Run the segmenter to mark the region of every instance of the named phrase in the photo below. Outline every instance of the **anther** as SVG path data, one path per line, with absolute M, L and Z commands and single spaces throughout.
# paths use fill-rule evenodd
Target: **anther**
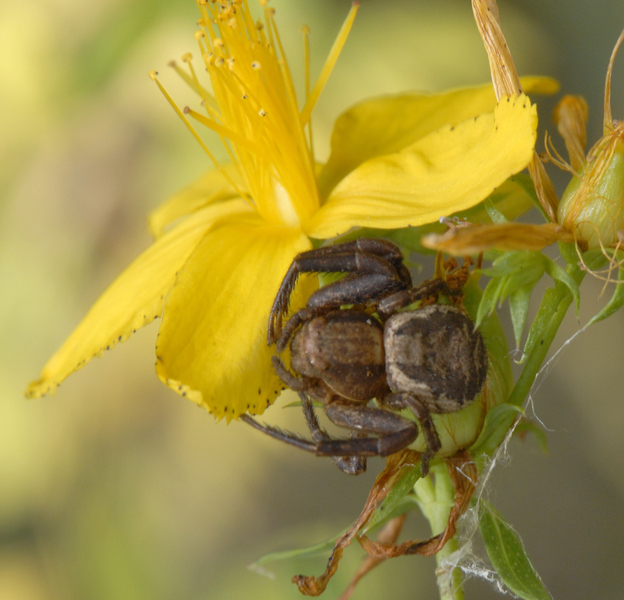
M 251 65 L 253 69 L 258 70 L 262 69 L 261 68 L 261 63 L 258 61 L 252 61 Z
M 153 70 L 149 72 L 149 77 L 153 80 L 155 81 L 157 79 L 158 75 L 158 71 Z
M 186 52 L 181 58 L 182 61 L 187 63 L 191 61 L 192 59 L 192 55 L 190 52 Z
M 196 31 L 194 35 L 194 38 L 198 41 L 204 37 L 205 37 L 205 35 L 203 31 Z
M 267 113 L 266 112 L 263 108 L 261 108 L 258 113 L 260 117 L 265 117 Z

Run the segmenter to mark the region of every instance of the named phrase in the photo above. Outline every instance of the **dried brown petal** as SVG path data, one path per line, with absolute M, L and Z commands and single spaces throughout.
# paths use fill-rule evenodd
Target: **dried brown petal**
M 555 108 L 553 118 L 559 132 L 564 139 L 572 167 L 578 172 L 582 170 L 585 160 L 585 147 L 587 139 L 586 131 L 586 127 L 588 116 L 588 108 L 584 99 L 579 96 L 566 95 L 560 101 Z
M 440 551 L 449 539 L 455 535 L 457 519 L 466 511 L 475 490 L 478 476 L 476 466 L 467 450 L 462 450 L 453 457 L 446 460 L 450 476 L 455 492 L 455 501 L 449 515 L 447 526 L 443 532 L 425 541 L 416 541 L 410 540 L 398 545 L 387 545 L 369 540 L 365 535 L 357 539 L 369 555 L 376 559 L 396 557 L 408 554 L 419 554 L 425 556 L 430 556 Z
M 422 238 L 421 243 L 426 247 L 442 251 L 453 255 L 460 256 L 477 254 L 489 249 L 496 249 L 505 251 L 516 250 L 539 250 L 557 241 L 570 242 L 574 241 L 573 235 L 555 222 L 542 225 L 534 225 L 518 223 L 504 223 L 502 224 L 480 225 L 464 228 L 453 228 L 442 234 L 430 234 Z

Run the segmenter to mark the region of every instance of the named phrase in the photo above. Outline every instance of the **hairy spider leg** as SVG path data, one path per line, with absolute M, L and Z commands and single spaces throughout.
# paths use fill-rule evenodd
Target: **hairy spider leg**
M 337 308 L 344 304 L 363 304 L 377 298 L 402 289 L 410 288 L 412 283 L 409 271 L 402 262 L 403 257 L 397 246 L 391 242 L 376 238 L 361 238 L 355 241 L 319 248 L 301 253 L 295 257 L 280 286 L 270 313 L 267 339 L 270 346 L 280 337 L 283 317 L 287 313 L 290 297 L 300 274 L 305 273 L 351 273 L 355 275 L 328 285 L 311 295 L 307 306 L 326 309 Z
M 328 405 L 325 410 L 328 417 L 333 423 L 339 426 L 362 433 L 371 434 L 376 434 L 380 437 L 361 437 L 349 439 L 331 439 L 319 442 L 317 446 L 317 455 L 337 456 L 387 456 L 397 452 L 406 447 L 414 441 L 418 434 L 418 428 L 416 424 L 398 414 L 379 408 L 369 407 L 343 400 L 337 400 Z
M 437 278 L 428 280 L 417 286 L 409 289 L 399 291 L 383 298 L 377 305 L 377 311 L 380 317 L 384 321 L 397 311 L 417 301 L 432 295 L 441 293 L 453 295 L 446 281 L 442 279 Z
M 300 391 L 299 393 L 302 403 L 305 418 L 313 440 L 318 443 L 325 440 L 331 439 L 331 437 L 326 431 L 321 428 L 312 402 L 308 395 Z M 340 469 L 347 474 L 352 475 L 357 475 L 366 471 L 367 461 L 365 457 L 355 456 L 330 456 Z M 354 431 L 350 435 L 356 435 Z
M 320 426 L 311 399 L 304 393 L 300 391 L 299 395 L 302 401 L 306 421 L 314 441 L 310 441 L 295 433 L 286 431 L 280 428 L 261 423 L 248 414 L 241 415 L 241 420 L 256 429 L 274 438 L 311 453 L 318 455 L 318 443 L 325 440 L 330 440 L 331 436 Z M 366 471 L 366 458 L 358 456 L 335 456 L 330 456 L 342 471 L 350 475 L 357 475 Z
M 434 455 L 441 449 L 442 444 L 434 424 L 429 410 L 417 397 L 412 394 L 404 392 L 399 392 L 388 395 L 384 400 L 384 405 L 396 409 L 409 408 L 421 425 L 427 446 L 427 450 L 421 455 L 421 476 L 425 477 L 429 470 L 429 462 Z

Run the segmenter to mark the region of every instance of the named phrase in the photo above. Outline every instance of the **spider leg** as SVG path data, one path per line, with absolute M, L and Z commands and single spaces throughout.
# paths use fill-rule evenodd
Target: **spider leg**
M 414 441 L 418 434 L 418 428 L 415 423 L 395 413 L 382 409 L 364 406 L 360 404 L 346 401 L 334 401 L 325 408 L 328 417 L 334 424 L 359 433 L 378 435 L 380 437 L 359 437 L 348 439 L 331 439 L 319 442 L 317 448 L 317 455 L 366 456 L 388 456 L 406 447 Z
M 418 286 L 405 290 L 398 291 L 383 298 L 379 303 L 377 307 L 377 312 L 384 322 L 390 316 L 398 310 L 426 297 L 442 292 L 446 294 L 450 294 L 450 290 L 446 281 L 442 279 L 436 278 L 424 282 Z
M 396 393 L 390 395 L 384 399 L 384 404 L 391 406 L 396 409 L 405 408 L 409 408 L 421 424 L 422 429 L 427 445 L 427 450 L 421 455 L 421 472 L 423 478 L 427 475 L 429 468 L 429 462 L 433 456 L 441 449 L 441 442 L 439 436 L 432 419 L 429 409 L 415 396 L 409 393 Z
M 301 273 L 352 273 L 356 275 L 328 285 L 314 293 L 307 302 L 310 308 L 338 308 L 344 304 L 362 304 L 381 295 L 411 287 L 411 278 L 409 272 L 402 262 L 403 257 L 397 246 L 390 242 L 376 238 L 361 238 L 354 241 L 320 248 L 301 253 L 295 257 L 279 288 L 270 313 L 267 339 L 270 346 L 280 337 L 283 318 L 287 311 L 291 294 Z
M 316 454 L 317 448 L 317 444 L 294 433 L 286 431 L 276 427 L 261 423 L 248 414 L 244 414 L 239 418 L 243 421 L 254 428 L 274 438 L 294 446 L 305 451 Z
M 258 422 L 255 418 L 247 414 L 241 415 L 241 420 L 256 429 L 276 439 L 311 453 L 318 454 L 318 444 L 322 441 L 331 440 L 330 436 L 319 424 L 312 402 L 305 393 L 301 392 L 299 394 L 303 404 L 305 418 L 311 433 L 313 441 L 308 440 L 297 434 L 289 432 L 277 427 Z M 339 468 L 344 472 L 350 475 L 358 475 L 366 470 L 366 458 L 357 456 L 338 456 L 330 455 Z
M 331 439 L 331 437 L 326 431 L 321 428 L 312 402 L 307 394 L 300 392 L 299 395 L 301 399 L 305 418 L 313 439 L 316 443 Z M 331 457 L 339 468 L 344 472 L 351 475 L 356 475 L 366 471 L 367 461 L 365 457 L 353 456 L 333 456 Z

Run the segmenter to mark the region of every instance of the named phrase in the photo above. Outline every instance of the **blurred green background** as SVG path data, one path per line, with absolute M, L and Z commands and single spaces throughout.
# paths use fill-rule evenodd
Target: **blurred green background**
M 208 167 L 204 155 L 146 75 L 155 68 L 174 95 L 186 96 L 166 64 L 194 47 L 196 11 L 193 0 L 111 0 L 99 3 L 76 0 L 5 0 L 0 5 L 0 354 L 0 596 L 1 600 L 300 598 L 289 577 L 295 573 L 320 574 L 327 559 L 274 565 L 274 580 L 247 570 L 246 565 L 267 552 L 319 542 L 349 525 L 357 517 L 382 461 L 371 461 L 367 475 L 349 479 L 330 462 L 285 447 L 236 422 L 226 426 L 159 384 L 154 373 L 154 324 L 70 378 L 53 398 L 23 401 L 23 390 L 109 282 L 149 243 L 145 214 Z M 534 412 L 549 429 L 550 453 L 543 456 L 533 438 L 512 441 L 508 460 L 496 470 L 488 490 L 490 499 L 519 531 L 535 565 L 555 599 L 621 599 L 624 594 L 624 407 L 619 379 L 624 359 L 624 315 L 618 315 L 575 337 L 534 391 Z M 345 108 L 366 96 L 410 90 L 432 91 L 488 81 L 488 67 L 467 0 L 362 0 L 355 26 L 314 117 L 318 158 L 325 159 L 333 120 Z M 585 95 L 590 105 L 590 144 L 601 134 L 604 76 L 611 51 L 624 24 L 622 0 L 500 0 L 502 23 L 520 72 L 555 76 L 567 92 Z M 317 74 L 351 3 L 346 0 L 273 0 L 291 66 L 302 81 L 302 23 L 312 28 L 313 74 Z M 387 562 L 365 579 L 353 598 L 436 598 L 433 558 L 407 557 Z M 556 345 L 563 346 L 601 305 L 599 281 L 586 281 L 580 318 L 569 315 Z M 336 598 L 360 563 L 362 550 L 350 549 L 325 597 Z M 621 55 L 615 66 L 613 116 L 624 116 L 624 59 Z M 265 413 L 266 420 L 295 428 L 300 426 L 299 411 L 274 408 Z M 491 585 L 470 579 L 467 599 L 500 597 Z M 547 123 L 554 101 L 538 99 L 543 128 Z M 426 526 L 413 517 L 410 535 L 427 536 Z

